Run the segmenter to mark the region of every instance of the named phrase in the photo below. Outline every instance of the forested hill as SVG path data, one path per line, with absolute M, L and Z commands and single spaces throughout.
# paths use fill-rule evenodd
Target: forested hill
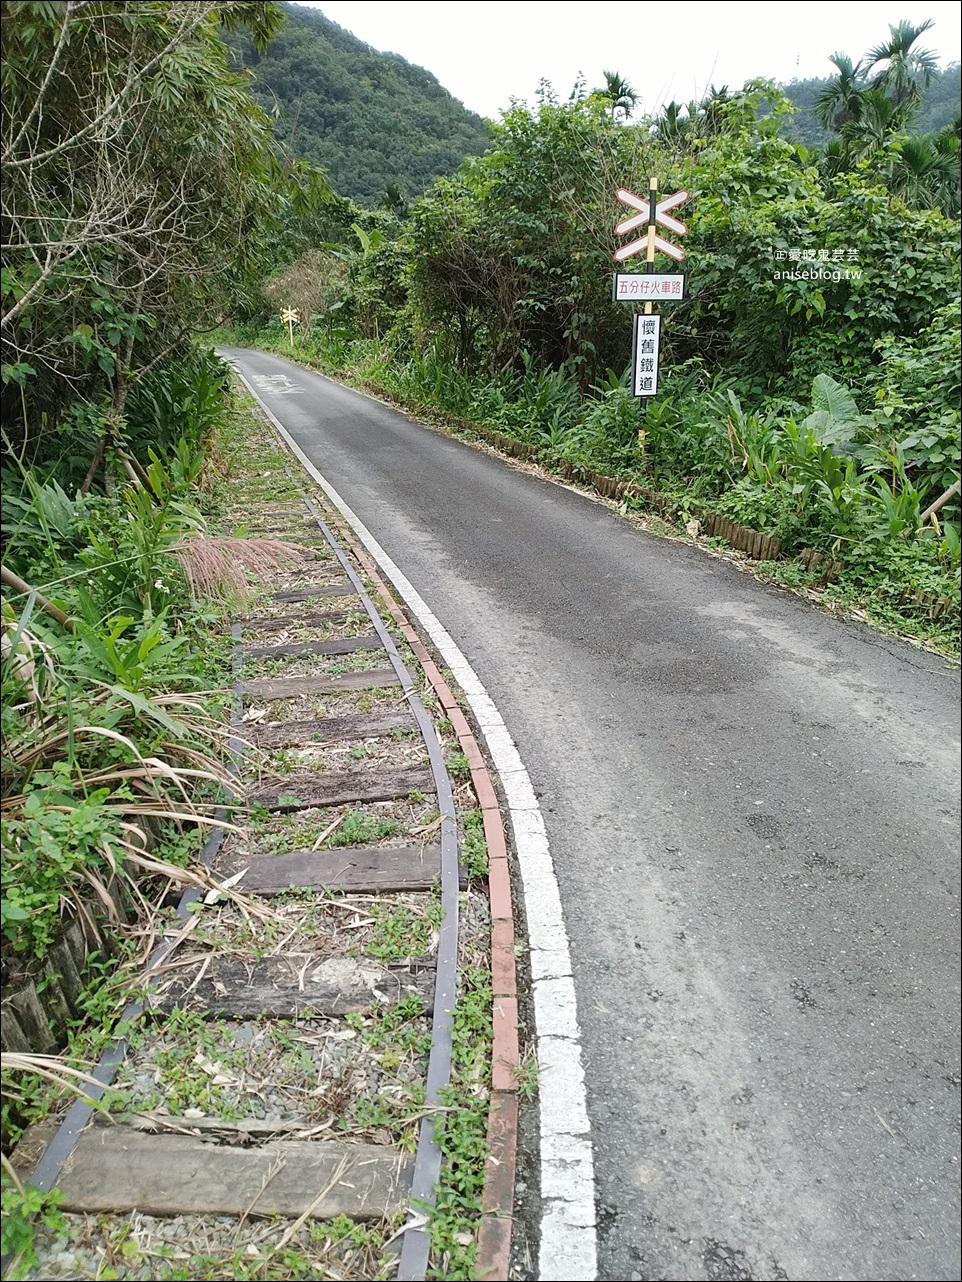
M 287 21 L 264 55 L 256 53 L 248 36 L 230 37 L 244 64 L 254 72 L 254 94 L 269 111 L 277 114 L 276 132 L 298 156 L 326 170 L 335 190 L 366 205 L 382 204 L 386 188 L 395 184 L 403 196 L 420 195 L 436 177 L 454 172 L 465 156 L 481 154 L 488 147 L 489 135 L 484 119 L 463 107 L 430 73 L 395 54 L 378 52 L 324 16 L 318 8 L 281 4 Z
M 923 91 L 923 101 L 918 115 L 912 122 L 913 133 L 934 132 L 949 124 L 960 114 L 960 86 L 962 82 L 959 63 L 951 63 L 938 73 Z M 833 136 L 819 126 L 814 113 L 814 101 L 830 82 L 827 77 L 793 81 L 781 87 L 798 109 L 792 124 L 792 136 L 809 147 L 823 147 Z

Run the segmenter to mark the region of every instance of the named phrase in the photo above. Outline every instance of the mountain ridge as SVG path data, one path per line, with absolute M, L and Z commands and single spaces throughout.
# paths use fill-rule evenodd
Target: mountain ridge
M 382 207 L 423 194 L 437 178 L 453 173 L 466 157 L 484 153 L 492 138 L 489 122 L 467 108 L 429 71 L 393 52 L 378 50 L 326 16 L 320 8 L 282 2 L 286 23 L 262 55 L 244 35 L 228 37 L 240 64 L 251 73 L 253 95 L 275 119 L 275 133 L 297 156 L 326 171 L 334 190 L 365 207 Z M 830 78 L 810 77 L 779 85 L 798 110 L 784 133 L 809 148 L 823 147 L 833 136 L 818 125 L 813 103 Z M 943 67 L 924 93 L 922 106 L 912 132 L 932 132 L 951 122 L 959 107 L 960 67 L 957 62 Z
M 287 22 L 262 55 L 244 35 L 233 35 L 227 41 L 236 52 L 237 62 L 251 73 L 253 95 L 275 119 L 275 133 L 301 158 L 326 171 L 334 190 L 365 205 L 383 204 L 387 187 L 395 186 L 402 197 L 411 198 L 428 189 L 436 178 L 453 172 L 466 156 L 482 154 L 491 137 L 484 119 L 467 109 L 428 71 L 395 54 L 378 51 L 312 7 L 280 3 Z

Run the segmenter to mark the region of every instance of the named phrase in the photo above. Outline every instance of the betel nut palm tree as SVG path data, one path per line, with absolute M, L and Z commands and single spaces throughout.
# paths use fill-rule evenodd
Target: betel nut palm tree
M 862 107 L 862 97 L 866 88 L 864 80 L 862 62 L 855 63 L 844 53 L 836 52 L 831 55 L 830 60 L 837 70 L 837 75 L 830 79 L 815 101 L 814 112 L 819 124 L 825 129 L 838 132 L 859 118 Z
M 920 102 L 922 93 L 938 70 L 938 61 L 933 51 L 913 48 L 918 38 L 934 24 L 930 19 L 916 25 L 906 20 L 889 26 L 890 38 L 867 53 L 865 68 L 866 73 L 878 68 L 871 87 L 883 90 L 896 107 Z
M 616 71 L 603 70 L 605 85 L 594 92 L 608 101 L 613 119 L 617 118 L 619 111 L 624 120 L 629 120 L 640 97 L 626 79 Z

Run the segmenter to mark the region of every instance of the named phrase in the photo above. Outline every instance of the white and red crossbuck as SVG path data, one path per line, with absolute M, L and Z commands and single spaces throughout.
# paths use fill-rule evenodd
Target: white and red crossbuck
M 614 230 L 616 235 L 626 235 L 651 222 L 650 201 L 620 187 L 616 192 L 617 199 L 639 212 L 617 224 Z M 670 215 L 668 211 L 681 205 L 689 199 L 690 192 L 682 190 L 656 201 L 654 217 L 655 223 L 678 235 L 685 235 L 688 229 L 686 224 Z M 682 261 L 686 255 L 684 250 L 656 234 L 653 238 L 654 248 L 678 261 Z M 615 253 L 615 259 L 621 262 L 647 249 L 648 236 L 620 247 Z

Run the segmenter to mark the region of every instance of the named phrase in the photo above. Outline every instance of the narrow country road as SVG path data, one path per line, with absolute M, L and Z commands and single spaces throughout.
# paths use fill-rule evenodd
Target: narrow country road
M 462 648 L 503 715 L 541 800 L 570 937 L 595 1157 L 599 1274 L 602 1279 L 958 1279 L 958 1068 L 959 674 L 950 664 L 855 624 L 836 620 L 682 543 L 642 534 L 598 503 L 526 474 L 275 356 L 232 348 L 226 354 L 410 580 Z

